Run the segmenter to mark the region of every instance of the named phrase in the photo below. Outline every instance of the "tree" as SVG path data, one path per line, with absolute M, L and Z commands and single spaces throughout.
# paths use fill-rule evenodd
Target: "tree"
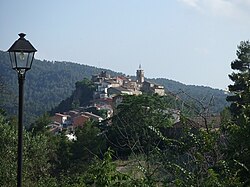
M 40 134 L 35 136 L 28 132 L 24 130 L 23 133 L 23 178 L 24 186 L 36 186 L 44 180 L 50 178 L 50 172 L 51 166 L 50 161 L 53 155 L 54 149 L 47 136 Z M 0 115 L 0 156 L 0 186 L 16 186 L 17 157 L 17 130 L 4 116 Z
M 103 159 L 101 160 L 98 158 L 96 158 L 95 162 L 90 166 L 84 176 L 84 180 L 88 187 L 89 186 L 93 186 L 114 187 L 120 187 L 139 186 L 144 186 L 142 182 L 138 180 L 133 180 L 129 175 L 121 173 L 122 172 L 117 171 L 116 167 L 117 167 L 116 163 L 112 160 L 113 153 L 114 152 L 109 149 L 105 153 Z
M 230 109 L 232 116 L 232 120 L 228 122 L 225 126 L 226 134 L 228 139 L 226 150 L 228 160 L 230 164 L 230 167 L 234 169 L 236 176 L 240 177 L 241 182 L 246 185 L 250 185 L 250 171 L 250 145 L 249 141 L 250 129 L 250 41 L 242 41 L 238 47 L 237 53 L 237 59 L 231 63 L 231 67 L 234 71 L 229 77 L 234 83 L 233 85 L 229 85 L 229 90 L 231 93 L 231 95 L 227 97 L 227 101 L 231 102 Z
M 95 156 L 96 157 L 101 157 L 106 148 L 105 139 L 101 136 L 101 132 L 99 128 L 97 127 L 95 122 L 91 121 L 90 121 L 86 123 L 85 123 L 83 127 L 81 127 L 77 128 L 75 133 L 76 139 L 72 143 L 71 149 L 72 153 L 71 162 L 72 160 L 71 168 L 72 166 L 71 171 L 75 172 L 76 173 L 84 173 L 84 172 L 89 165 Z
M 75 83 L 75 89 L 71 96 L 61 102 L 57 107 L 53 108 L 50 112 L 50 114 L 53 114 L 57 112 L 64 112 L 73 109 L 77 108 L 80 106 L 84 106 L 88 105 L 93 98 L 93 94 L 96 88 L 95 84 L 91 81 L 86 78 L 85 78 L 81 81 L 79 81 Z
M 248 41 L 242 41 L 238 47 L 237 53 L 236 53 L 238 58 L 231 63 L 231 68 L 236 71 L 232 73 L 229 77 L 234 83 L 233 85 L 229 85 L 229 91 L 233 94 L 227 97 L 227 101 L 231 102 L 230 108 L 231 112 L 234 116 L 234 118 L 239 120 L 243 120 L 242 118 L 243 116 L 243 119 L 245 114 L 248 118 L 250 114 L 250 42 Z
M 52 161 L 53 166 L 52 175 L 59 179 L 64 175 L 66 176 L 69 172 L 71 167 L 72 151 L 71 152 L 72 143 L 67 137 L 65 133 L 65 131 L 63 131 L 51 140 L 56 144 L 55 153 L 55 157 L 57 157 L 53 160 Z
M 49 125 L 51 121 L 50 116 L 46 113 L 44 114 L 38 118 L 37 119 L 37 120 L 30 125 L 29 130 L 30 132 L 31 130 L 33 134 L 44 133 L 47 131 L 47 125 Z
M 158 176 L 160 170 L 161 164 L 158 164 L 159 159 L 158 154 L 172 143 L 172 139 L 167 136 L 167 129 L 171 127 L 174 121 L 168 100 L 170 98 L 163 97 L 156 95 L 143 95 L 145 94 L 137 96 L 123 96 L 123 102 L 119 105 L 118 105 L 116 113 L 112 120 L 112 123 L 106 134 L 109 145 L 116 152 L 116 156 L 125 160 L 130 159 L 134 164 L 132 171 L 137 171 L 144 180 L 144 183 L 150 186 L 154 186 L 162 179 Z
M 229 172 L 231 171 L 227 164 L 224 163 L 224 158 L 219 149 L 222 144 L 221 137 L 221 131 L 215 129 L 209 126 L 203 127 L 199 127 L 191 120 L 181 115 L 180 121 L 174 125 L 173 114 L 174 114 L 168 98 L 155 95 L 141 95 L 139 96 L 124 96 L 122 104 L 118 105 L 116 113 L 112 120 L 110 127 L 107 131 L 107 140 L 111 148 L 116 151 L 116 156 L 124 160 L 124 167 L 127 173 L 131 172 L 130 176 L 136 179 L 143 179 L 144 186 L 155 186 L 159 185 L 168 186 L 235 186 L 239 184 L 236 178 Z
M 145 153 L 145 151 L 150 152 L 150 146 L 159 143 L 151 128 L 163 129 L 171 126 L 171 118 L 169 112 L 168 113 L 169 108 L 168 103 L 164 102 L 164 98 L 156 95 L 152 96 L 148 95 L 140 95 L 138 96 L 124 96 L 123 101 L 117 108 L 117 111 L 115 115 L 112 120 L 112 124 L 107 134 L 107 138 L 113 142 L 109 145 L 116 149 L 119 156 L 125 157 L 129 156 L 132 152 L 137 153 Z

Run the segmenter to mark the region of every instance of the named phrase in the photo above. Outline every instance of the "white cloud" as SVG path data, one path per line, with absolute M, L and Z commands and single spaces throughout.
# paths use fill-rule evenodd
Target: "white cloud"
M 202 10 L 203 13 L 208 14 L 214 16 L 221 16 L 236 19 L 248 19 L 250 15 L 250 0 L 178 0 L 178 1 L 196 9 Z
M 204 0 L 204 4 L 208 7 L 213 15 L 218 16 L 220 15 L 229 17 L 234 16 L 239 14 L 237 8 L 232 1 L 220 0 Z
M 198 1 L 200 0 L 178 0 L 192 7 L 198 8 Z

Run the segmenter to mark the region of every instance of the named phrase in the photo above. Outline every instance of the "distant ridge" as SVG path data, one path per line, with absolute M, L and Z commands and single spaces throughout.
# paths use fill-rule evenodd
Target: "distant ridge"
M 28 71 L 27 73 L 25 85 L 25 110 L 28 121 L 32 121 L 36 117 L 40 115 L 54 107 L 71 95 L 75 87 L 75 83 L 86 78 L 90 79 L 93 74 L 96 74 L 103 70 L 106 71 L 113 76 L 125 74 L 107 69 L 99 68 L 92 66 L 69 62 L 59 62 L 55 61 L 53 62 L 45 60 L 39 60 L 35 59 L 33 63 L 32 70 Z M 186 95 L 178 95 L 184 99 L 188 99 L 187 95 L 202 101 L 206 102 L 206 98 L 214 97 L 214 105 L 212 110 L 217 113 L 221 111 L 227 104 L 225 100 L 226 96 L 222 90 L 220 90 L 202 86 L 191 86 L 183 84 L 179 82 L 162 78 L 158 78 L 154 79 L 146 79 L 148 80 L 165 86 L 166 90 L 175 94 L 181 91 L 186 93 Z M 0 51 L 0 77 L 3 81 L 6 87 L 5 90 L 8 94 L 1 92 L 0 107 L 4 108 L 10 115 L 16 115 L 17 109 L 17 91 L 18 87 L 17 82 L 17 75 L 11 68 L 8 54 L 6 52 Z

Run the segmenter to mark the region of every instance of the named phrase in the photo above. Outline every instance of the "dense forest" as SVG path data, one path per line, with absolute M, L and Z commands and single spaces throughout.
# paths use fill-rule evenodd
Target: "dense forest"
M 75 89 L 75 84 L 77 81 L 81 81 L 85 78 L 90 79 L 93 74 L 97 74 L 104 70 L 113 76 L 123 74 L 105 69 L 98 68 L 81 64 L 66 62 L 49 61 L 43 60 L 43 61 L 35 59 L 31 70 L 27 72 L 25 86 L 25 113 L 27 114 L 25 118 L 28 123 L 34 121 L 34 119 L 55 107 L 62 101 L 70 97 Z M 181 98 L 190 103 L 195 103 L 194 98 L 206 104 L 212 99 L 211 113 L 220 113 L 227 104 L 225 99 L 226 95 L 222 90 L 214 89 L 208 87 L 187 85 L 175 81 L 162 78 L 158 78 L 156 79 L 147 79 L 150 81 L 163 85 L 168 93 Z M 17 89 L 18 89 L 16 72 L 11 69 L 8 53 L 0 51 L 0 81 L 5 85 L 5 90 L 1 92 L 0 106 L 6 110 L 9 115 L 16 115 L 17 107 Z
M 219 126 L 214 127 L 213 123 L 207 123 L 209 116 L 203 116 L 205 126 L 200 125 L 184 112 L 180 111 L 180 119 L 177 123 L 173 118 L 173 113 L 169 109 L 173 108 L 175 95 L 168 96 L 150 95 L 144 94 L 136 96 L 124 95 L 122 103 L 116 107 L 113 117 L 100 122 L 89 121 L 75 131 L 76 139 L 71 140 L 66 137 L 64 130 L 56 136 L 49 132 L 47 128 L 50 118 L 46 114 L 36 119 L 28 130 L 24 130 L 23 146 L 23 185 L 30 187 L 50 187 L 127 187 L 134 186 L 147 187 L 164 186 L 176 187 L 203 186 L 207 187 L 216 186 L 228 187 L 243 186 L 250 186 L 250 157 L 250 145 L 249 141 L 250 127 L 250 56 L 250 41 L 240 43 L 237 52 L 237 59 L 230 64 L 233 72 L 229 77 L 234 82 L 229 87 L 230 94 L 226 98 L 230 105 L 221 112 L 221 118 Z M 17 123 L 15 119 L 9 118 L 5 111 L 1 108 L 0 113 L 0 164 L 0 186 L 16 186 L 17 150 Z M 76 88 L 92 90 L 93 86 L 87 78 L 76 83 Z M 193 109 L 202 112 L 209 112 L 204 104 L 193 96 L 185 93 L 186 96 L 200 103 L 201 107 Z M 0 82 L 1 93 L 6 95 L 9 91 Z M 81 102 L 87 101 L 89 94 L 85 93 L 84 98 Z M 68 97 L 71 104 L 75 97 Z M 75 91 L 73 96 L 78 95 Z

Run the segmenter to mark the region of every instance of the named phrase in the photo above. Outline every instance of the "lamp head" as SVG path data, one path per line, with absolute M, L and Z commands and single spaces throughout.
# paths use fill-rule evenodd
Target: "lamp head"
M 31 68 L 34 57 L 35 52 L 37 51 L 28 40 L 25 39 L 25 35 L 27 34 L 21 33 L 19 35 L 19 39 L 15 41 L 8 51 L 9 53 L 12 66 L 12 68 L 18 72 L 19 73 L 23 74 Z

